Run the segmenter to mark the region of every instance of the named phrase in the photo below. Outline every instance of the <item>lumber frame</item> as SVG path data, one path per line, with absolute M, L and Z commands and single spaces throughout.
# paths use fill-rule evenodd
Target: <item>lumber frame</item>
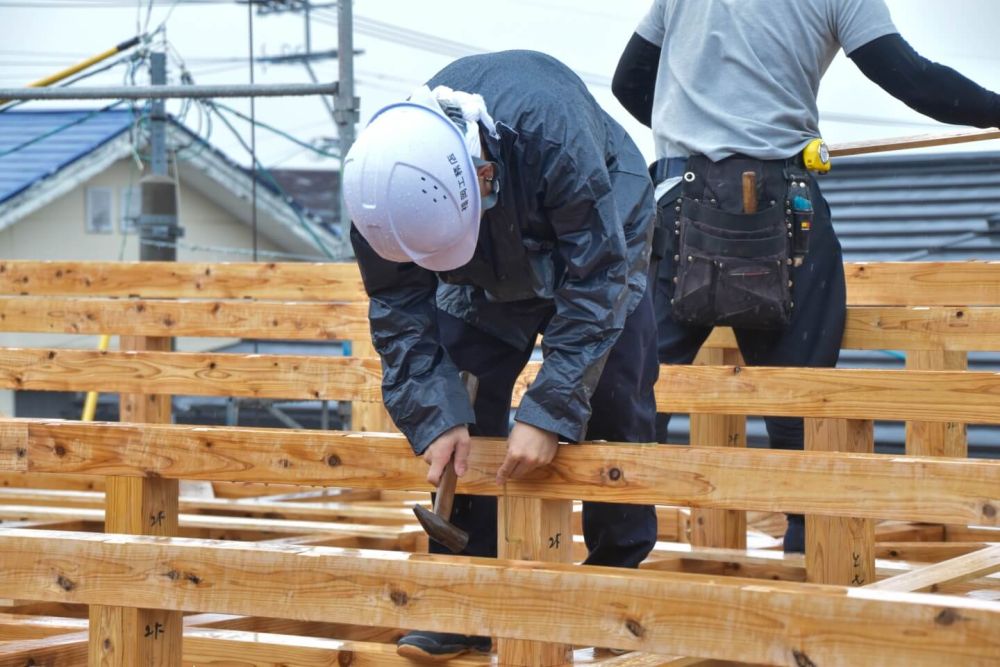
M 510 495 L 558 500 L 583 500 L 767 511 L 994 526 L 1000 525 L 1000 462 L 994 461 L 821 452 L 792 452 L 736 448 L 701 448 L 620 443 L 561 447 L 553 463 L 524 479 L 507 483 Z M 117 475 L 147 478 L 222 480 L 427 491 L 425 464 L 413 455 L 403 435 L 347 433 L 256 428 L 74 422 L 0 418 L 0 469 L 15 471 Z M 470 470 L 459 482 L 458 492 L 496 496 L 495 473 L 505 454 L 506 440 L 476 437 L 470 458 Z
M 816 664 L 861 664 L 875 659 L 884 665 L 933 665 L 964 660 L 971 664 L 1000 659 L 1000 605 L 992 602 L 914 593 L 885 593 L 873 590 L 627 570 L 485 559 L 462 559 L 328 548 L 278 548 L 171 538 L 115 535 L 90 536 L 46 531 L 13 530 L 0 535 L 0 557 L 16 566 L 0 569 L 0 595 L 103 605 L 118 599 L 120 585 L 128 583 L 131 603 L 192 611 L 210 608 L 220 613 L 251 614 L 263 609 L 287 618 L 474 633 L 655 652 L 798 666 L 806 659 Z

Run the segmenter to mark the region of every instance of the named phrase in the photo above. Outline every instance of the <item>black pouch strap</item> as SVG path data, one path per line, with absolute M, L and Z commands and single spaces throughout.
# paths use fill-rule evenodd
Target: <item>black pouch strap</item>
M 782 206 L 776 205 L 753 214 L 731 213 L 706 206 L 694 200 L 685 199 L 682 204 L 682 216 L 696 222 L 730 231 L 752 232 L 784 227 L 785 213 Z
M 762 239 L 727 239 L 709 235 L 691 224 L 684 232 L 684 238 L 688 245 L 699 250 L 711 256 L 734 257 L 751 259 L 778 256 L 787 249 L 787 239 L 784 234 Z

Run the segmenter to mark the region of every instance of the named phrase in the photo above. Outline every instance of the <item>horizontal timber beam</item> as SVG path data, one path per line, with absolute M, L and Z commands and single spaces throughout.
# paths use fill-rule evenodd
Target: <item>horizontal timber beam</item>
M 124 334 L 138 336 L 177 337 L 240 337 L 265 339 L 332 340 L 366 338 L 370 336 L 366 303 L 315 302 L 219 301 L 124 299 L 81 297 L 30 297 L 0 296 L 0 330 L 7 332 L 77 334 Z
M 802 452 L 642 444 L 588 444 L 561 447 L 554 461 L 525 480 L 508 482 L 509 494 L 527 497 L 792 512 L 960 524 L 1000 525 L 1000 461 L 819 452 Z M 10 419 L 0 419 L 0 469 L 15 471 L 178 478 L 428 491 L 425 464 L 413 455 L 403 435 L 275 429 Z M 506 442 L 501 439 L 475 438 L 468 472 L 459 482 L 460 492 L 496 496 L 495 473 L 505 454 Z
M 686 655 L 784 665 L 823 664 L 936 665 L 1000 661 L 1000 607 L 999 603 L 951 597 L 824 586 L 580 566 L 324 548 L 265 547 L 174 538 L 75 534 L 50 531 L 14 530 L 0 534 L 0 558 L 8 565 L 0 570 L 0 596 L 91 604 L 120 604 L 124 590 L 131 605 L 179 610 L 252 615 L 266 608 L 271 615 L 288 618 L 482 634 L 581 645 L 599 645 L 670 655 Z

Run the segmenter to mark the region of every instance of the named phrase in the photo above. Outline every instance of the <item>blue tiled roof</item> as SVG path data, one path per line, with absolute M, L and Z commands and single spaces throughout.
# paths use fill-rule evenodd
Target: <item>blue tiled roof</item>
M 127 131 L 133 121 L 133 114 L 127 110 L 109 110 L 96 113 L 91 110 L 72 110 L 26 111 L 13 110 L 0 113 L 0 204 Z M 29 141 L 51 132 L 54 134 L 26 145 Z

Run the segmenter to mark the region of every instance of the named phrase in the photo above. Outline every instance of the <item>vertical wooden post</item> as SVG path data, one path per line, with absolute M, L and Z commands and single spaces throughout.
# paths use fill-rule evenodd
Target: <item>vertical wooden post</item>
M 180 667 L 182 656 L 182 612 L 126 607 L 90 606 L 89 666 L 135 667 L 139 666 Z M 177 535 L 178 517 L 178 480 L 125 477 L 108 477 L 106 481 L 105 532 L 163 536 Z M 169 423 L 171 419 L 170 397 L 123 393 L 120 400 L 120 421 L 151 423 Z M 122 350 L 149 351 L 170 351 L 171 338 L 130 337 L 121 337 Z
M 966 425 L 958 422 L 912 422 L 906 422 L 906 451 L 907 455 L 926 456 L 942 456 L 967 458 L 968 453 Z M 906 369 L 911 370 L 967 370 L 967 353 L 942 350 L 907 351 L 906 358 Z
M 381 401 L 362 401 L 354 400 L 351 406 L 351 430 L 356 431 L 387 432 L 397 432 L 395 426 Z M 366 338 L 351 341 L 352 356 L 360 358 L 379 358 L 370 339 Z
M 746 511 L 692 508 L 690 543 L 695 546 L 746 549 Z M 746 416 L 740 415 L 691 414 L 690 419 L 690 442 L 693 447 L 715 446 L 746 447 Z M 742 365 L 743 361 L 738 349 L 702 348 L 694 363 L 698 365 Z
M 573 533 L 572 526 L 572 501 L 503 496 L 498 498 L 498 554 L 500 558 L 544 561 L 551 562 L 572 562 Z M 498 663 L 503 667 L 549 667 L 566 664 L 570 659 L 571 649 L 569 645 L 500 638 L 497 647 Z
M 868 519 L 806 515 L 806 568 L 807 582 L 859 586 L 874 582 L 874 520 Z M 805 419 L 805 446 L 807 451 L 832 451 L 870 453 L 874 450 L 873 424 L 870 420 L 823 419 Z

